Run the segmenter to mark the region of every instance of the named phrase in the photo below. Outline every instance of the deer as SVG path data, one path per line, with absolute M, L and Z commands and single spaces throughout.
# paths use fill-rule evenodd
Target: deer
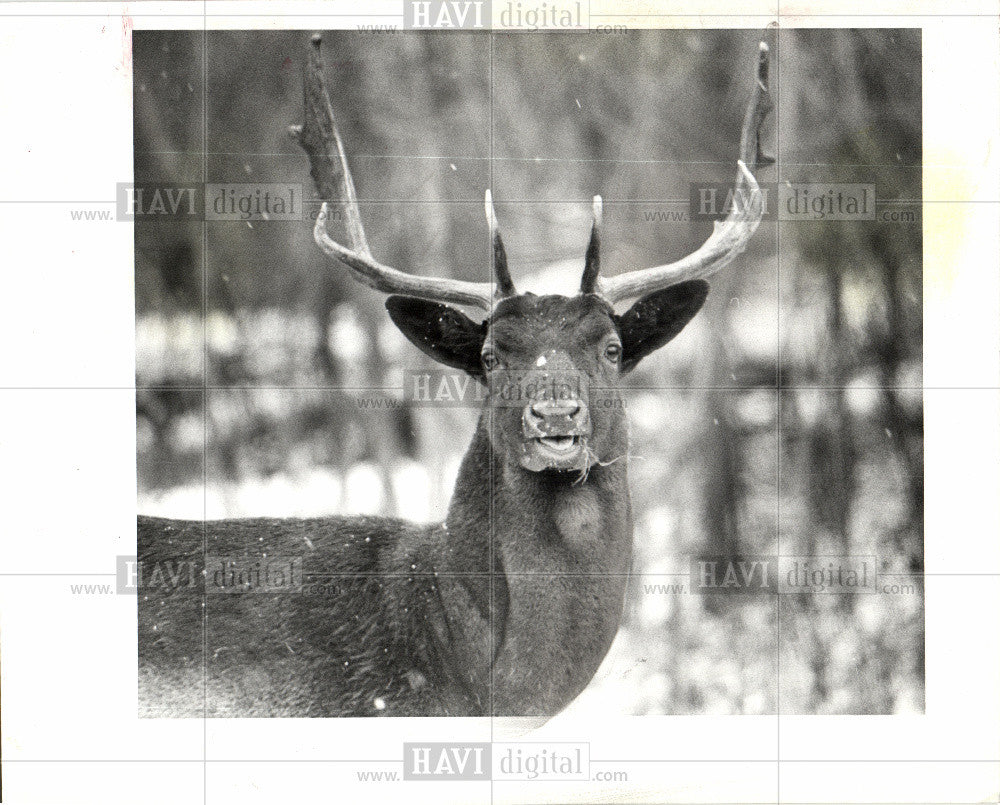
M 763 218 L 762 194 L 752 170 L 771 161 L 760 152 L 760 127 L 769 109 L 768 46 L 761 42 L 740 141 L 734 204 L 701 247 L 677 262 L 601 277 L 602 199 L 595 195 L 579 291 L 571 296 L 517 293 L 489 189 L 484 196 L 495 280 L 483 283 L 413 275 L 377 262 L 368 246 L 353 180 L 324 81 L 320 36 L 315 35 L 305 67 L 305 123 L 291 129 L 306 152 L 322 203 L 313 234 L 320 250 L 346 267 L 357 281 L 382 293 L 390 320 L 416 348 L 440 364 L 468 375 L 483 387 L 485 400 L 444 521 L 430 526 L 379 516 L 191 521 L 137 517 L 139 714 L 154 717 L 554 716 L 575 699 L 594 677 L 620 627 L 631 567 L 633 528 L 628 478 L 629 444 L 621 381 L 640 361 L 678 335 L 704 304 L 709 288 L 706 278 L 742 253 Z M 283 578 L 299 574 L 301 585 L 291 590 L 268 588 L 213 594 L 234 566 Z M 331 238 L 327 223 L 336 204 L 341 213 L 349 245 Z M 472 318 L 456 306 L 477 309 L 484 317 Z M 637 300 L 621 314 L 613 306 Z

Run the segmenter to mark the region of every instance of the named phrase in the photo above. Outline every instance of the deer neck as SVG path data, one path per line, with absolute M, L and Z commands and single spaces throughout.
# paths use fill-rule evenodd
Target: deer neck
M 466 643 L 480 645 L 476 656 L 483 657 L 482 636 L 490 640 L 490 675 L 472 683 L 486 689 L 494 715 L 553 715 L 585 688 L 604 657 L 620 623 L 631 558 L 632 526 L 626 463 L 623 459 L 606 466 L 595 465 L 586 476 L 529 472 L 492 447 L 485 414 L 460 470 L 446 524 L 448 532 L 447 569 L 454 573 L 493 569 L 478 596 L 489 604 L 475 634 L 462 635 Z M 621 422 L 620 454 L 624 455 L 627 439 Z

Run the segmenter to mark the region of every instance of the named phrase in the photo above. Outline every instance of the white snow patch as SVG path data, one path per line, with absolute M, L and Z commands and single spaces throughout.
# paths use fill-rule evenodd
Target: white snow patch
M 358 463 L 351 467 L 347 474 L 345 481 L 344 514 L 380 514 L 383 510 L 385 503 L 385 492 L 380 473 L 375 465 L 368 463 Z
M 428 472 L 422 465 L 413 461 L 404 461 L 396 468 L 392 475 L 393 489 L 396 497 L 399 510 L 406 513 L 407 519 L 421 523 L 429 522 L 433 519 L 431 509 L 431 480 Z

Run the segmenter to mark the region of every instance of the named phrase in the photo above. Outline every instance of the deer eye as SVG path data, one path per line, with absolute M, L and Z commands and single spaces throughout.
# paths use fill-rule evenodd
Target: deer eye
M 608 344 L 605 350 L 605 357 L 613 363 L 618 363 L 622 355 L 622 346 L 615 342 Z
M 492 349 L 488 349 L 482 352 L 481 358 L 482 364 L 487 372 L 492 371 L 499 367 L 500 363 L 500 360 Z

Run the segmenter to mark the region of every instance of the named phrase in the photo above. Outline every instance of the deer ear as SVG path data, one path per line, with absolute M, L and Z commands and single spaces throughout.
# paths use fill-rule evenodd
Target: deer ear
M 625 313 L 615 318 L 622 341 L 622 372 L 631 371 L 641 359 L 663 346 L 677 335 L 702 307 L 709 289 L 708 283 L 702 280 L 690 280 L 649 294 L 641 298 Z
M 476 323 L 456 309 L 443 304 L 405 296 L 390 296 L 385 304 L 391 319 L 408 340 L 423 352 L 444 365 L 462 370 L 476 377 L 482 376 L 481 352 L 487 330 L 487 322 Z

